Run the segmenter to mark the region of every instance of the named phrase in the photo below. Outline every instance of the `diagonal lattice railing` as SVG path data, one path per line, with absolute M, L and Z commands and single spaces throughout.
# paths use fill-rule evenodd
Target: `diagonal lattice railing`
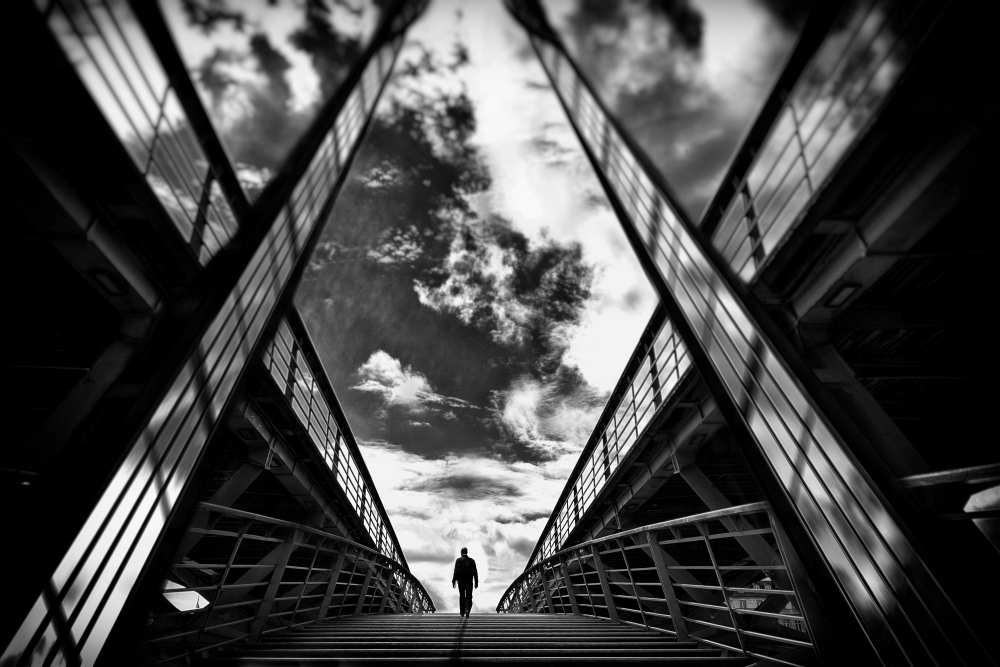
M 204 156 L 183 129 L 193 118 L 172 105 L 172 93 L 181 90 L 173 78 L 154 77 L 153 68 L 162 54 L 150 38 L 149 5 L 139 2 L 66 3 L 56 0 L 38 3 L 38 16 L 75 69 L 97 105 L 185 240 L 214 274 L 198 294 L 203 306 L 192 316 L 177 344 L 178 363 L 167 377 L 152 384 L 147 399 L 152 407 L 140 417 L 96 501 L 64 547 L 22 616 L 1 659 L 94 664 L 146 567 L 207 444 L 264 334 L 280 315 L 279 307 L 294 285 L 357 150 L 364 131 L 395 62 L 407 25 L 426 5 L 426 0 L 402 0 L 392 3 L 370 43 L 293 150 L 282 169 L 249 210 L 229 188 L 225 170 L 203 158 L 213 151 L 200 131 L 197 137 Z M 208 176 L 218 180 L 239 222 L 230 238 L 207 239 L 211 221 L 201 206 L 224 206 Z M 167 179 L 170 172 L 177 176 L 170 192 L 158 185 L 155 175 Z M 115 83 L 94 72 L 98 62 L 106 75 L 116 70 Z M 168 135 L 181 137 L 176 146 L 159 142 Z M 170 77 L 188 77 L 175 71 Z
M 788 569 L 788 565 L 770 508 L 766 503 L 753 503 L 640 527 L 584 542 L 551 554 L 525 570 L 508 588 L 497 607 L 499 613 L 567 613 L 607 618 L 779 663 L 810 664 L 815 658 L 811 634 Z
M 963 616 L 931 570 L 899 509 L 863 466 L 845 436 L 845 424 L 835 424 L 821 393 L 815 395 L 816 379 L 758 301 L 748 295 L 730 263 L 677 204 L 658 170 L 600 97 L 549 24 L 537 0 L 508 0 L 508 5 L 529 32 L 531 44 L 629 239 L 654 281 L 664 303 L 731 424 L 742 430 L 781 488 L 775 500 L 794 512 L 797 526 L 806 534 L 806 547 L 819 558 L 874 649 L 885 661 L 901 663 L 982 661 L 982 650 Z M 919 4 L 923 33 L 938 14 L 932 3 Z M 838 163 L 849 153 L 833 150 L 823 158 Z M 885 3 L 896 12 L 912 3 Z
M 189 527 L 187 539 L 195 538 L 198 542 L 177 562 L 172 563 L 164 593 L 168 599 L 188 598 L 187 608 L 153 613 L 147 645 L 151 662 L 166 663 L 189 660 L 223 646 L 259 639 L 263 635 L 325 619 L 354 614 L 395 613 L 419 613 L 435 611 L 429 595 L 404 564 L 358 542 L 304 525 L 203 502 L 199 509 L 208 514 L 207 522 Z
M 905 68 L 908 46 L 925 22 L 913 18 L 916 8 L 905 10 L 886 1 L 852 3 L 843 9 L 838 28 L 802 39 L 734 160 L 733 165 L 703 217 L 702 226 L 735 274 L 750 282 L 791 231 L 840 159 L 847 155 L 890 94 Z M 662 314 L 656 318 L 660 330 L 654 342 L 640 342 L 632 359 L 649 358 L 641 363 L 630 362 L 610 402 L 615 406 L 602 416 L 545 529 L 530 560 L 555 552 L 566 540 L 627 451 L 633 446 L 690 366 L 686 346 Z M 574 86 L 571 67 L 553 67 L 555 82 L 565 97 L 576 100 L 579 127 L 595 146 L 606 146 L 598 104 L 583 90 Z M 635 162 L 613 141 L 607 140 L 608 159 L 616 164 Z M 627 202 L 649 199 L 649 193 L 631 191 L 635 186 L 629 181 Z
M 382 504 L 353 434 L 300 316 L 294 310 L 280 321 L 273 338 L 262 350 L 261 359 L 272 380 L 285 397 L 297 420 L 319 453 L 324 463 L 377 549 L 388 557 L 405 565 L 405 559 L 387 514 Z

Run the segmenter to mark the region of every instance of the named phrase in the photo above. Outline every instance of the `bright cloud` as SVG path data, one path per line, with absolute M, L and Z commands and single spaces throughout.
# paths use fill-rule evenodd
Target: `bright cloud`
M 478 408 L 475 405 L 456 397 L 442 395 L 434 391 L 426 377 L 382 350 L 377 350 L 355 371 L 360 380 L 352 389 L 381 395 L 385 402 L 390 405 L 404 406 L 414 412 L 421 412 L 428 406 L 451 408 Z M 430 426 L 427 422 L 413 421 L 411 425 L 422 427 Z
M 474 594 L 474 611 L 493 611 L 505 589 L 523 569 L 559 492 L 576 459 L 574 452 L 542 464 L 506 463 L 483 457 L 452 457 L 445 459 L 432 459 L 406 452 L 394 444 L 383 442 L 361 442 L 364 455 L 411 570 L 428 590 L 440 611 L 457 611 L 457 594 L 450 589 L 451 568 L 462 546 L 468 547 L 480 573 L 480 587 Z

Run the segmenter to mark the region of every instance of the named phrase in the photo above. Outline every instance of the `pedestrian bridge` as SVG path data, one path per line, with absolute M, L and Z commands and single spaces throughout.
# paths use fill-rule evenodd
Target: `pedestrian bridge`
M 983 604 L 1000 599 L 1000 456 L 981 431 L 995 411 L 994 334 L 983 315 L 995 276 L 983 211 L 995 210 L 998 109 L 993 22 L 981 3 L 881 0 L 814 4 L 711 201 L 697 220 L 678 206 L 664 175 L 591 82 L 537 0 L 507 0 L 660 300 L 521 573 L 508 587 L 494 615 L 441 615 L 410 567 L 293 296 L 361 144 L 407 33 L 428 0 L 388 0 L 366 44 L 262 191 L 246 191 L 157 2 L 18 0 L 4 4 L 6 86 L 0 158 L 8 176 L 9 242 L 16 278 L 10 440 L 0 457 L 0 492 L 7 532 L 0 666 L 59 665 L 653 661 L 683 664 L 995 665 L 1000 637 Z

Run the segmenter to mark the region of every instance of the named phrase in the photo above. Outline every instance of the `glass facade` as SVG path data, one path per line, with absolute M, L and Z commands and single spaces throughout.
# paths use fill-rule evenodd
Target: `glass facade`
M 361 472 L 364 465 L 347 424 L 339 420 L 329 403 L 334 397 L 327 397 L 316 380 L 308 358 L 302 353 L 301 344 L 286 321 L 282 320 L 272 341 L 262 352 L 262 360 L 277 386 L 286 396 L 294 413 L 314 444 L 356 513 L 362 520 L 365 529 L 380 552 L 395 561 L 401 561 L 400 549 L 387 528 L 389 521 L 381 507 L 376 505 L 374 489 L 369 488 Z M 324 372 L 319 368 L 316 373 Z
M 657 168 L 663 173 L 690 218 L 697 219 L 716 190 L 734 152 L 759 111 L 796 40 L 811 2 L 800 2 L 780 8 L 753 0 L 696 0 L 680 3 L 657 3 L 632 0 L 601 4 L 584 0 L 542 0 L 547 16 L 566 49 L 615 117 L 640 144 Z
M 205 108 L 227 152 L 247 196 L 252 199 L 281 166 L 291 148 L 313 121 L 325 101 L 337 90 L 357 61 L 361 58 L 382 14 L 376 2 L 368 0 L 347 6 L 340 3 L 264 2 L 205 3 L 170 0 L 160 3 L 174 38 Z
M 402 42 L 401 34 L 388 38 L 364 66 L 360 84 L 355 86 L 333 119 L 326 120 L 329 130 L 291 195 L 240 272 L 234 288 L 200 336 L 198 345 L 185 361 L 114 474 L 50 577 L 44 594 L 40 594 L 3 653 L 3 661 L 29 655 L 43 663 L 59 659 L 95 663 L 129 595 L 160 536 L 250 358 L 311 233 L 324 221 L 320 214 L 358 145 L 364 121 L 373 109 Z M 69 54 L 98 105 L 137 164 L 157 160 L 156 119 L 163 120 L 170 93 L 139 25 L 129 14 L 126 4 L 101 2 L 64 8 L 61 3 L 41 8 L 54 35 Z M 353 489 L 358 508 L 366 508 L 365 491 L 357 484 L 357 467 L 349 457 L 343 457 L 342 483 Z M 383 532 L 368 510 L 367 525 L 377 544 L 384 541 Z M 147 82 L 151 85 L 126 105 L 122 95 Z M 114 63 L 122 78 L 114 85 L 102 74 Z M 84 19 L 92 22 L 86 32 L 78 29 Z M 149 126 L 138 125 L 140 118 L 153 121 Z M 143 54 L 126 63 L 124 55 Z M 115 43 L 107 36 L 113 31 L 120 39 Z M 106 50 L 97 54 L 98 43 Z
M 786 101 L 768 137 L 712 237 L 712 242 L 740 279 L 750 283 L 793 227 L 842 158 L 846 155 L 891 92 L 906 63 L 908 16 L 916 7 L 905 8 L 888 2 L 855 2 L 844 13 L 842 22 L 827 38 Z
M 128 4 L 119 2 L 51 3 L 45 11 L 49 27 L 103 115 L 198 261 L 204 265 L 235 235 L 237 223 L 174 90 L 148 39 Z
M 694 338 L 709 363 L 701 372 L 714 374 L 755 446 L 759 449 L 833 578 L 882 656 L 904 656 L 916 642 L 935 641 L 947 646 L 939 612 L 954 609 L 939 585 L 916 583 L 934 580 L 902 525 L 838 433 L 834 430 L 737 293 L 705 250 L 692 225 L 637 158 L 632 137 L 623 136 L 581 71 L 560 46 L 544 37 L 544 25 L 529 15 L 524 21 L 533 31 L 532 44 L 597 171 L 605 177 L 607 194 L 620 205 L 622 224 L 632 229 L 665 288 L 663 297 L 673 302 Z M 877 53 L 887 58 L 865 68 L 860 81 L 879 81 L 877 89 L 888 91 L 899 72 L 890 55 L 892 40 L 878 37 L 879 9 L 858 18 L 850 7 L 842 21 L 848 34 L 861 34 L 864 53 Z M 792 97 L 794 104 L 824 95 L 828 79 L 838 80 L 836 64 L 826 62 L 844 49 L 843 30 L 833 30 L 830 43 L 819 50 L 817 64 L 803 80 L 803 90 Z M 826 175 L 845 148 L 818 149 L 822 146 L 843 146 L 848 140 L 818 140 L 814 151 L 804 154 L 803 170 L 825 164 L 817 174 Z M 811 118 L 809 130 L 824 126 L 817 136 L 836 134 L 811 107 L 800 109 Z M 808 192 L 793 207 L 803 208 L 808 202 Z M 865 110 L 862 121 L 873 113 Z

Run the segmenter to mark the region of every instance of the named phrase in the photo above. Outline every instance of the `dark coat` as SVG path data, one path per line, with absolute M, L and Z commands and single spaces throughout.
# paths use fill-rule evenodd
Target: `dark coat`
M 455 560 L 452 583 L 474 581 L 475 585 L 478 586 L 478 575 L 475 560 L 467 556 L 462 556 Z

